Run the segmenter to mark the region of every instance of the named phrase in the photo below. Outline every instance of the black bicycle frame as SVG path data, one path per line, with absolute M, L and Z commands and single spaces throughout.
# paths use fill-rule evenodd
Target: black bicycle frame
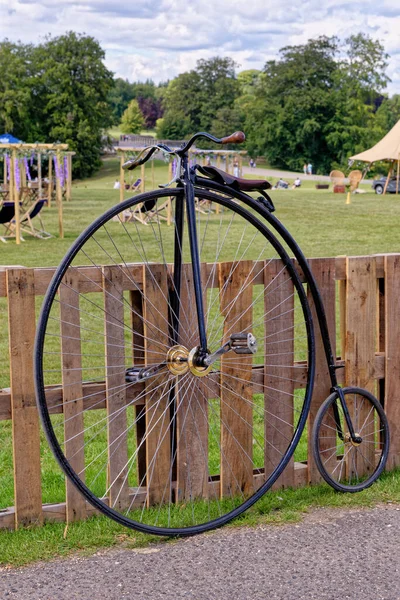
M 259 205 L 259 210 L 279 234 L 288 246 L 298 257 L 298 263 L 300 268 L 304 274 L 312 296 L 322 339 L 331 382 L 331 387 L 332 391 L 337 391 L 338 387 L 338 383 L 336 373 L 337 365 L 333 354 L 325 311 L 323 303 L 317 284 L 307 261 L 302 251 L 290 233 L 274 215 L 264 206 L 261 197 Z M 228 195 L 229 195 L 229 188 L 214 181 L 206 178 L 196 176 L 195 181 L 196 185 Z M 234 190 L 231 195 L 249 205 L 255 200 L 242 192 Z

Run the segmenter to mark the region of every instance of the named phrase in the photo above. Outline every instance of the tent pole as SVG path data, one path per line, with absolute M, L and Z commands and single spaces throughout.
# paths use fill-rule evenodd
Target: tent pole
M 38 198 L 42 200 L 42 177 L 41 158 L 41 154 L 40 151 L 37 155 L 37 167 L 38 187 Z
M 400 164 L 399 166 L 400 161 L 400 157 L 399 155 L 397 162 L 397 171 L 396 188 L 396 195 L 398 194 L 399 188 L 399 174 Z
M 393 169 L 393 162 L 392 160 L 389 170 L 385 184 L 383 194 L 384 196 L 386 193 L 387 187 L 390 179 L 391 173 Z
M 49 154 L 48 167 L 48 206 L 51 207 L 52 197 L 52 156 L 53 155 Z
M 122 167 L 125 161 L 125 155 L 123 151 L 120 156 L 120 201 L 121 203 L 124 199 L 125 184 L 124 171 Z
M 17 186 L 17 180 L 16 171 L 18 167 L 17 165 L 18 161 L 15 149 L 12 152 L 12 165 L 10 181 L 10 190 L 13 189 L 13 197 L 15 209 L 15 227 L 16 243 L 19 244 L 21 243 L 20 228 L 20 213 L 19 198 L 19 194 Z
M 62 190 L 61 183 L 59 175 L 60 171 L 59 170 L 58 175 L 55 172 L 56 194 L 56 202 L 58 210 L 59 232 L 59 237 L 64 239 L 63 222 L 63 215 L 62 194 Z M 60 169 L 61 163 L 61 157 L 60 152 L 61 151 L 57 150 L 56 157 L 57 159 L 58 169 Z

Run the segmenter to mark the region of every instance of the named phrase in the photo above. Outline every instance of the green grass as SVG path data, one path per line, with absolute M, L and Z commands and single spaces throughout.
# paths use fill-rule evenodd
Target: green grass
M 132 550 L 160 542 L 173 543 L 173 539 L 155 537 L 128 530 L 103 517 L 97 517 L 86 521 L 70 525 L 66 531 L 64 524 L 47 524 L 42 527 L 33 527 L 12 532 L 0 531 L 0 565 L 17 567 L 41 560 L 51 560 L 55 557 L 65 557 L 71 554 L 86 556 L 94 553 L 99 549 L 117 547 Z M 381 503 L 400 503 L 400 471 L 383 475 L 375 485 L 359 494 L 338 494 L 326 485 L 314 486 L 295 490 L 291 489 L 269 492 L 249 511 L 227 527 L 234 528 L 246 526 L 283 525 L 301 521 L 304 515 L 315 508 L 369 508 Z
M 113 138 L 118 139 L 121 135 L 125 135 L 124 134 L 122 130 L 120 124 L 119 126 L 115 126 L 111 128 L 107 131 L 107 134 Z M 155 137 L 155 130 L 145 130 L 147 129 L 140 131 L 140 135 L 146 136 L 150 136 Z
M 383 253 L 398 251 L 398 225 L 400 214 L 400 200 L 395 196 L 378 197 L 365 185 L 366 194 L 351 195 L 351 204 L 345 205 L 346 196 L 323 190 L 315 190 L 315 182 L 305 181 L 299 190 L 271 191 L 276 207 L 276 214 L 292 233 L 308 257 Z M 57 213 L 55 205 L 44 210 L 45 228 L 56 236 L 52 239 L 42 240 L 26 237 L 26 241 L 19 246 L 12 241 L 1 245 L 2 265 L 55 266 L 78 235 L 94 218 L 119 201 L 119 190 L 112 189 L 115 179 L 119 178 L 119 162 L 116 157 L 104 161 L 102 170 L 90 180 L 74 183 L 72 201 L 64 204 L 64 223 L 65 239 L 57 238 Z M 63 525 L 53 525 L 10 533 L 0 531 L 0 556 L 3 563 L 18 564 L 56 555 L 63 555 L 77 549 L 87 552 L 121 543 L 134 547 L 149 543 L 151 538 L 127 531 L 104 519 L 97 519 L 69 527 L 67 538 L 62 537 Z M 400 501 L 400 474 L 387 475 L 375 486 L 359 495 L 337 496 L 327 486 L 268 494 L 255 509 L 240 522 L 244 524 L 275 522 L 281 523 L 299 519 L 303 511 L 317 505 L 364 506 L 387 500 Z M 13 504 L 11 444 L 11 422 L 1 421 L 0 426 L 0 507 Z M 45 502 L 61 501 L 60 491 L 63 487 L 63 477 L 55 464 L 47 445 L 42 443 L 42 463 L 47 466 L 43 481 Z M 1 377 L 2 386 L 8 385 L 8 342 L 6 334 L 0 337 Z M 161 161 L 156 161 L 154 172 L 156 185 L 168 182 L 168 166 Z M 0 299 L 0 327 L 5 330 L 7 319 L 6 299 Z M 146 190 L 152 189 L 151 167 L 146 167 Z M 304 459 L 306 451 L 304 445 L 297 450 L 296 460 Z M 139 176 L 134 172 L 132 181 Z

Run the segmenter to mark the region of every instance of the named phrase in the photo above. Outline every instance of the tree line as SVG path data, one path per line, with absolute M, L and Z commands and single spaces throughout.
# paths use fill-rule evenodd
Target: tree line
M 241 71 L 230 57 L 219 57 L 198 61 L 195 68 L 157 86 L 153 81 L 131 82 L 114 76 L 104 65 L 104 51 L 93 37 L 70 32 L 56 38 L 48 37 L 38 45 L 15 43 L 5 40 L 0 43 L 0 132 L 6 131 L 27 142 L 65 142 L 75 151 L 74 177 L 88 177 L 98 168 L 105 135 L 113 124 L 127 133 L 155 128 L 157 137 L 163 139 L 183 139 L 202 129 L 220 137 L 239 129 L 246 131 L 246 147 L 251 157 L 263 156 L 273 166 L 298 170 L 306 161 L 312 163 L 318 173 L 327 173 L 334 167 L 345 166 L 349 156 L 376 143 L 400 118 L 400 94 L 389 97 L 383 93 L 389 80 L 386 73 L 388 56 L 380 42 L 360 33 L 341 41 L 337 38 L 323 36 L 309 40 L 306 44 L 282 48 L 277 59 L 266 62 L 263 69 Z

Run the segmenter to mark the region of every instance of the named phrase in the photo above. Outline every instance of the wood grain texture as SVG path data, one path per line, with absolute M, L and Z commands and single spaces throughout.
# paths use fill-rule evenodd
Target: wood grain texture
M 34 279 L 32 270 L 24 269 L 9 269 L 7 273 L 7 292 L 9 300 L 8 304 L 10 371 L 12 419 L 14 472 L 15 516 L 16 527 L 42 522 L 42 513 L 39 422 L 36 405 L 32 361 L 35 331 L 35 298 Z
M 176 452 L 177 486 L 177 501 L 202 497 L 206 497 L 208 492 L 208 419 L 207 382 L 189 373 L 177 377 L 176 382 L 177 403 Z M 198 346 L 199 342 L 197 314 L 194 309 L 195 303 L 192 268 L 191 264 L 184 264 L 182 268 L 180 307 L 179 343 L 189 350 Z M 204 267 L 201 274 L 202 281 L 206 281 Z M 206 294 L 203 295 L 204 310 L 206 311 Z
M 169 370 L 146 381 L 146 449 L 147 471 L 147 504 L 169 503 L 171 496 L 172 467 L 171 462 L 171 439 L 169 393 Z M 158 364 L 166 359 L 166 354 L 168 347 L 168 339 L 167 270 L 165 265 L 148 265 L 143 267 L 144 304 L 143 305 L 146 365 Z
M 377 345 L 377 333 L 376 329 L 377 315 L 377 286 L 376 269 L 374 257 L 348 257 L 347 262 L 347 303 L 346 322 L 347 326 L 346 339 L 346 383 L 349 387 L 354 385 L 366 389 L 375 395 L 374 368 L 375 349 Z M 349 399 L 349 410 L 353 420 L 358 416 L 358 423 L 362 424 L 367 420 L 370 407 L 367 403 L 353 402 Z M 374 446 L 371 444 L 363 448 L 364 455 L 371 465 L 374 463 Z M 347 465 L 348 473 L 358 470 L 358 474 L 362 475 L 365 470 L 365 460 L 356 465 Z M 363 435 L 367 435 L 371 432 L 364 428 Z
M 253 389 L 251 381 L 253 356 L 229 354 L 221 356 L 221 404 L 220 408 L 221 430 L 221 496 L 234 496 L 242 493 L 246 496 L 253 491 Z M 224 320 L 224 343 L 228 341 L 231 334 L 243 332 L 252 332 L 253 316 L 252 302 L 253 298 L 253 287 L 251 273 L 253 261 L 241 261 L 240 266 L 236 263 L 223 263 L 219 265 L 220 305 Z
M 318 287 L 325 310 L 333 354 L 336 357 L 336 327 L 335 259 L 310 259 L 310 266 Z M 313 317 L 316 351 L 316 362 L 315 381 L 308 419 L 308 431 L 312 431 L 316 415 L 322 403 L 330 394 L 331 382 L 320 329 L 313 299 L 309 289 L 307 295 Z M 313 457 L 312 438 L 308 435 L 308 453 L 309 483 L 317 483 L 322 480 Z M 321 427 L 319 445 L 321 452 L 332 446 L 331 430 Z M 332 463 L 332 469 L 336 466 L 336 458 Z M 325 465 L 328 470 L 329 465 Z
M 122 510 L 129 506 L 128 469 L 133 465 L 128 463 L 127 414 L 124 409 L 126 405 L 125 376 L 125 338 L 123 288 L 122 284 L 123 275 L 118 265 L 103 267 L 104 306 L 105 314 L 105 354 L 106 376 L 108 455 L 108 482 L 110 503 L 111 507 Z
M 83 482 L 85 481 L 84 436 L 83 395 L 82 376 L 81 339 L 78 284 L 78 274 L 77 270 L 70 268 L 64 277 L 59 291 L 61 348 L 63 397 L 64 431 L 64 438 L 65 442 L 64 449 L 65 455 L 71 466 Z M 66 478 L 66 517 L 67 523 L 86 518 L 86 501 L 74 485 Z
M 387 466 L 388 470 L 400 466 L 400 342 L 400 256 L 385 256 L 385 302 L 386 316 L 385 339 L 385 352 L 386 356 L 385 365 L 385 397 L 384 406 L 390 425 L 391 443 Z
M 269 476 L 277 466 L 288 447 L 289 440 L 293 437 L 294 411 L 294 379 L 293 372 L 295 328 L 294 315 L 294 288 L 288 272 L 284 269 L 282 261 L 266 262 L 264 270 L 264 322 L 265 332 L 264 353 L 265 357 L 264 398 L 265 418 L 264 422 L 265 440 L 264 444 L 265 470 L 265 477 Z M 294 462 L 293 457 L 276 483 L 274 487 L 294 486 Z

